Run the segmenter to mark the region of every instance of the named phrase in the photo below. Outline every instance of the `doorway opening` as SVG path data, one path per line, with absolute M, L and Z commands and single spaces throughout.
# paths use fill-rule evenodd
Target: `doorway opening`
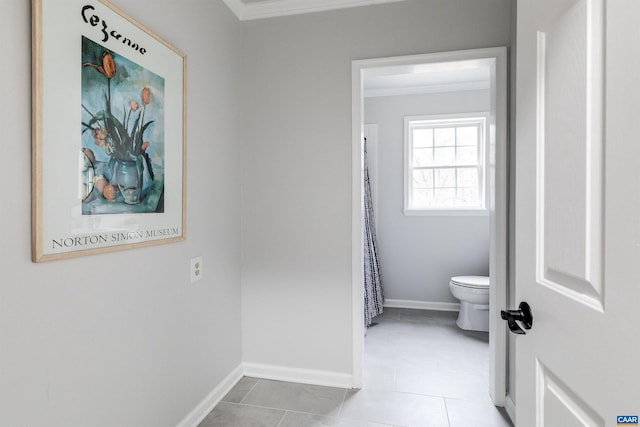
M 507 386 L 507 333 L 505 324 L 499 318 L 499 311 L 507 306 L 507 235 L 508 231 L 507 186 L 508 181 L 507 124 L 507 83 L 506 48 L 489 48 L 472 50 L 354 61 L 352 69 L 352 273 L 353 388 L 361 388 L 363 383 L 364 329 L 363 261 L 362 168 L 363 163 L 362 146 L 365 133 L 365 84 L 374 81 L 382 85 L 375 90 L 385 90 L 383 81 L 417 81 L 421 78 L 432 79 L 469 75 L 475 72 L 486 73 L 488 77 L 489 109 L 487 116 L 486 159 L 486 183 L 489 189 L 485 207 L 489 217 L 489 274 L 490 280 L 489 309 L 489 389 L 492 403 L 498 406 L 505 406 Z M 414 83 L 405 86 L 421 86 Z M 373 85 L 367 84 L 367 91 Z M 405 210 L 407 193 L 405 189 Z

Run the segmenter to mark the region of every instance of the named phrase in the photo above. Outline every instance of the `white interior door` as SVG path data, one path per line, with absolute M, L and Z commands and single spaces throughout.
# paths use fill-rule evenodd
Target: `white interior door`
M 533 328 L 524 335 L 516 335 L 516 426 L 616 426 L 620 415 L 640 416 L 640 335 L 638 328 L 640 293 L 640 135 L 637 129 L 640 117 L 640 0 L 519 0 L 517 30 L 516 249 L 516 301 L 528 301 L 533 311 Z

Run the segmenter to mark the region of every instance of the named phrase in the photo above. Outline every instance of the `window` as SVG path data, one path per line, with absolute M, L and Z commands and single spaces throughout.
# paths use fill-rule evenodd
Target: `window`
M 487 114 L 470 114 L 435 116 L 405 117 L 405 214 L 418 214 L 441 213 L 445 211 L 486 213 L 486 197 L 485 138 Z

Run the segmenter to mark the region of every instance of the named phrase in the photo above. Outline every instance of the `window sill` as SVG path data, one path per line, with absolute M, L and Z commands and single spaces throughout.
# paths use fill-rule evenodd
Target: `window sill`
M 429 209 L 425 210 L 413 209 L 403 209 L 403 214 L 406 216 L 485 216 L 489 217 L 489 209 Z

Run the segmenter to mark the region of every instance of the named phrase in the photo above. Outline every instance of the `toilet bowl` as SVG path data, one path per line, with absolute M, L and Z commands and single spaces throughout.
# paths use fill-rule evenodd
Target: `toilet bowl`
M 462 329 L 467 330 L 489 332 L 489 277 L 483 276 L 457 276 L 450 279 L 449 285 L 452 295 L 460 301 L 460 309 L 458 318 L 456 324 Z

